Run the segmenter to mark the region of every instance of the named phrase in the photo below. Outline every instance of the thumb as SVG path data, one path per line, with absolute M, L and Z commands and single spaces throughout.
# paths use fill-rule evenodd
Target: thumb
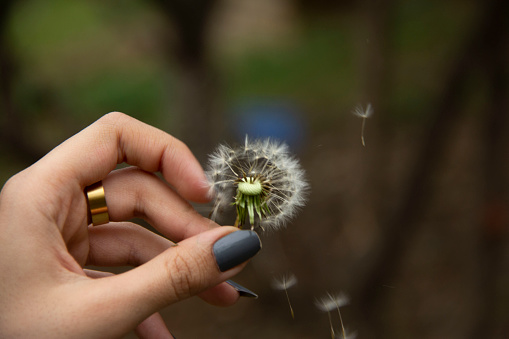
M 261 248 L 261 243 L 256 231 L 241 231 L 233 227 L 219 227 L 183 240 L 143 265 L 123 274 L 108 278 L 100 279 L 95 282 L 104 286 L 96 286 L 96 291 L 104 291 L 103 304 L 109 305 L 109 312 L 115 313 L 124 326 L 128 323 L 137 324 L 162 308 L 176 302 L 197 294 L 231 278 L 242 270 L 246 261 L 255 255 Z

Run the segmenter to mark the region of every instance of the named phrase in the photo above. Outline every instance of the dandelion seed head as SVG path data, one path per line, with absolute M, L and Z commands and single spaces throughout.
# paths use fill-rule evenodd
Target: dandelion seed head
M 342 292 L 341 292 L 337 294 L 328 294 L 329 296 L 333 301 L 337 307 L 338 308 L 340 308 L 349 304 L 350 303 L 350 299 L 348 295 L 346 293 Z
M 323 297 L 319 299 L 316 299 L 315 302 L 315 306 L 320 310 L 325 312 L 329 312 L 335 309 L 336 307 L 335 303 L 329 298 L 327 297 Z
M 344 306 L 349 304 L 350 300 L 348 296 L 342 292 L 338 294 L 332 294 L 328 293 L 324 296 L 319 299 L 315 299 L 315 304 L 318 309 L 325 312 L 329 312 L 335 309 L 338 309 Z
M 373 109 L 371 103 L 368 103 L 364 109 L 362 105 L 360 105 L 354 108 L 353 114 L 361 118 L 367 119 L 368 118 L 373 114 Z
M 211 194 L 216 197 L 212 215 L 217 216 L 221 210 L 226 210 L 233 205 L 244 205 L 251 202 L 238 195 L 239 183 L 248 183 L 242 185 L 245 192 L 255 192 L 254 185 L 263 187 L 260 199 L 261 208 L 248 213 L 250 225 L 255 226 L 252 221 L 256 220 L 256 224 L 263 229 L 277 229 L 281 227 L 294 217 L 299 209 L 305 205 L 308 187 L 304 171 L 301 167 L 299 161 L 291 155 L 286 144 L 266 139 L 251 140 L 246 136 L 244 144 L 239 146 L 219 145 L 215 151 L 209 157 L 207 173 Z M 249 184 L 254 186 L 249 188 Z
M 291 273 L 289 273 L 279 277 L 275 277 L 272 281 L 272 287 L 277 290 L 285 290 L 290 288 L 296 285 L 298 280 L 297 279 L 295 275 Z

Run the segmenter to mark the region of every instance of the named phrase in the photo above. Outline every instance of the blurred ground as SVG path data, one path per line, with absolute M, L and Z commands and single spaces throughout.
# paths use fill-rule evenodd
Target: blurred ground
M 509 290 L 508 201 L 509 145 L 508 96 L 509 62 L 507 16 L 509 6 L 502 1 L 317 1 L 194 1 L 191 6 L 161 1 L 30 1 L 7 1 L 1 6 L 0 83 L 0 183 L 32 163 L 52 148 L 108 111 L 119 110 L 184 139 L 205 165 L 206 156 L 219 142 L 240 140 L 245 132 L 272 135 L 288 141 L 307 171 L 312 190 L 308 205 L 291 225 L 276 234 L 262 234 L 264 249 L 235 280 L 260 294 L 259 300 L 243 300 L 230 309 L 216 309 L 195 298 L 163 310 L 164 319 L 177 338 L 330 338 L 327 315 L 319 311 L 313 302 L 327 292 L 346 291 L 352 303 L 341 311 L 347 327 L 364 338 L 508 338 Z M 270 288 L 272 278 L 292 271 L 300 282 L 288 291 L 296 314 L 292 321 L 284 293 Z M 361 120 L 352 114 L 355 105 L 373 103 L 374 116 L 366 122 L 366 148 L 360 144 Z M 207 214 L 207 206 L 196 206 L 201 213 Z

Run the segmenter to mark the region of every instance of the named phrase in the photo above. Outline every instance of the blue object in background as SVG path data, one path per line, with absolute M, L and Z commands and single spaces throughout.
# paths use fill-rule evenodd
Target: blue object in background
M 264 138 L 268 137 L 288 144 L 292 151 L 299 151 L 303 146 L 306 139 L 306 126 L 302 114 L 295 104 L 286 101 L 270 100 L 254 100 L 240 104 L 234 111 L 233 128 L 237 140 L 242 141 L 246 134 L 251 138 Z

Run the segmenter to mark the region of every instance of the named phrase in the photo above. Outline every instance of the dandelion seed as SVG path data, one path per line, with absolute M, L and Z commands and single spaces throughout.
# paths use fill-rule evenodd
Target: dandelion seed
M 340 312 L 340 308 L 348 304 L 349 304 L 349 299 L 347 295 L 343 293 L 337 295 L 333 295 L 328 292 L 323 298 L 315 300 L 315 304 L 319 310 L 329 313 L 328 314 L 331 331 L 332 338 L 335 338 L 334 330 L 332 325 L 331 310 L 337 309 L 339 317 L 342 330 L 343 339 L 346 339 L 346 333 L 342 319 L 341 313 Z
M 356 339 L 357 337 L 357 331 L 351 332 L 347 330 L 341 336 L 337 336 L 337 338 L 344 339 Z
M 267 228 L 277 229 L 281 227 L 290 219 L 295 216 L 298 209 L 304 206 L 308 185 L 304 177 L 304 172 L 299 163 L 290 153 L 286 145 L 272 141 L 268 139 L 251 141 L 246 135 L 245 144 L 234 147 L 220 145 L 210 157 L 207 171 L 211 192 L 215 197 L 214 207 L 211 213 L 211 219 L 215 221 L 219 214 L 230 207 L 235 206 L 237 214 L 235 225 L 240 228 L 248 222 L 251 226 L 251 230 L 258 226 L 263 230 Z
M 330 311 L 331 309 L 331 305 L 332 305 L 329 298 L 323 298 L 315 301 L 315 306 L 316 304 L 317 308 L 325 312 L 327 312 L 329 321 L 331 334 L 331 338 L 333 339 L 335 338 L 335 334 L 334 329 L 332 324 L 332 320 Z M 333 306 L 332 309 L 334 308 Z
M 334 296 L 329 295 L 333 301 L 336 306 L 338 313 L 342 330 L 343 335 L 343 339 L 347 339 L 347 335 L 346 334 L 345 329 L 340 310 L 340 308 L 348 304 L 349 304 L 349 298 L 346 294 L 342 293 L 339 294 Z
M 290 300 L 288 292 L 288 289 L 296 285 L 297 283 L 297 278 L 291 273 L 289 273 L 289 274 L 281 276 L 280 278 L 275 278 L 273 281 L 272 285 L 274 289 L 279 290 L 284 290 L 286 295 L 290 310 L 292 318 L 294 319 L 294 313 Z
M 373 114 L 373 109 L 371 103 L 368 103 L 365 110 L 361 105 L 360 105 L 355 108 L 353 112 L 353 114 L 361 118 L 362 118 L 361 137 L 361 141 L 363 146 L 365 147 L 365 143 L 364 134 L 366 120 Z

